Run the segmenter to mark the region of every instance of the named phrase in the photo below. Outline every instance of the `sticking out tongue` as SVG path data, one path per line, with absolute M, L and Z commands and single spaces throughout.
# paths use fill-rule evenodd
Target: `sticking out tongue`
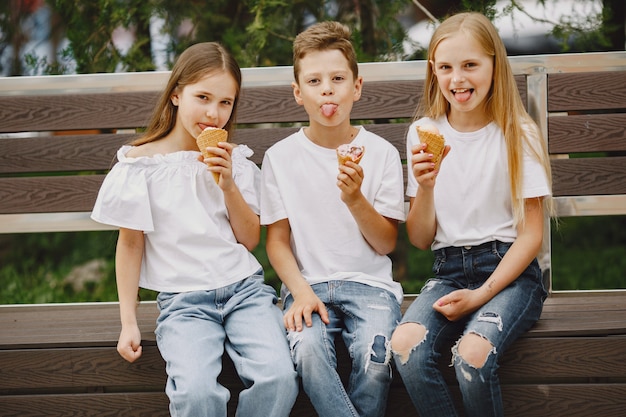
M 324 116 L 329 117 L 333 115 L 336 112 L 337 106 L 336 104 L 325 104 L 321 106 L 321 109 Z
M 455 99 L 460 102 L 465 102 L 469 100 L 471 95 L 471 91 L 472 90 L 468 89 L 464 91 L 457 91 L 454 95 Z

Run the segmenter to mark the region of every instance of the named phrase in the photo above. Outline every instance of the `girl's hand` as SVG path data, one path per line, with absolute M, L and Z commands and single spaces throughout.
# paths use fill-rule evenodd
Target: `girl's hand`
M 142 354 L 141 338 L 141 334 L 138 326 L 123 326 L 118 340 L 117 349 L 118 353 L 126 360 L 131 363 L 140 358 Z
M 479 290 L 460 289 L 452 292 L 438 299 L 433 305 L 433 309 L 445 316 L 449 321 L 456 321 L 475 311 L 483 305 L 485 301 L 481 298 Z
M 341 198 L 344 203 L 349 204 L 357 199 L 361 194 L 361 185 L 363 181 L 364 174 L 361 166 L 351 161 L 349 161 L 339 166 L 339 173 L 337 177 L 337 185 L 341 191 Z
M 436 177 L 439 171 L 434 170 L 435 165 L 432 161 L 433 155 L 424 151 L 427 145 L 422 143 L 413 146 L 411 150 L 412 153 L 410 161 L 413 173 L 420 187 L 429 188 L 434 188 Z M 451 149 L 449 145 L 446 145 L 443 152 L 442 161 Z
M 217 147 L 208 147 L 207 150 L 213 156 L 201 159 L 208 167 L 209 171 L 220 174 L 219 185 L 222 190 L 228 190 L 235 185 L 232 176 L 232 151 L 236 145 L 228 142 L 219 142 Z

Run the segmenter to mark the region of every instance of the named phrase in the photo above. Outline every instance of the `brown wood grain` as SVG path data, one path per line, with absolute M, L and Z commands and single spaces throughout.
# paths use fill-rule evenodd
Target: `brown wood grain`
M 552 160 L 553 192 L 554 196 L 600 195 L 626 194 L 626 157 L 622 157 L 556 159 Z
M 562 117 L 552 117 L 548 118 L 549 153 L 554 154 L 562 154 L 592 152 L 626 151 L 626 113 L 618 114 L 600 114 L 574 115 Z
M 548 75 L 548 112 L 580 111 L 621 109 L 625 109 L 624 97 L 626 97 L 626 71 L 609 71 L 603 72 L 555 73 Z

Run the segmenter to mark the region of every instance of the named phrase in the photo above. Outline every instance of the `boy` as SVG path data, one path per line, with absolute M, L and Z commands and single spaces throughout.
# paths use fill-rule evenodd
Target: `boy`
M 337 22 L 324 22 L 315 25 L 298 35 L 294 43 L 294 75 L 293 92 L 297 104 L 303 106 L 309 117 L 309 126 L 275 144 L 266 152 L 262 166 L 261 221 L 267 228 L 267 254 L 283 285 L 284 321 L 296 368 L 311 402 L 320 416 L 384 416 L 391 374 L 389 341 L 391 333 L 401 317 L 400 304 L 403 296 L 400 284 L 393 281 L 391 261 L 386 255 L 395 248 L 398 222 L 405 220 L 401 161 L 396 148 L 380 137 L 350 123 L 350 113 L 354 102 L 360 99 L 363 81 L 358 74 L 358 65 L 348 29 Z M 352 359 L 352 370 L 348 386 L 344 387 L 336 370 L 335 339 L 338 335 L 343 338 Z M 359 165 L 350 161 L 338 167 L 336 148 L 343 144 L 364 146 L 365 152 Z

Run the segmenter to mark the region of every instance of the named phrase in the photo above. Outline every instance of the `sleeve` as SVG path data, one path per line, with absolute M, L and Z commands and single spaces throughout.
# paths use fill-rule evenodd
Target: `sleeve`
M 154 231 L 151 207 L 146 179 L 142 171 L 125 164 L 118 163 L 111 170 L 106 177 L 100 189 L 91 215 L 92 219 L 100 223 L 147 232 Z
M 244 199 L 251 208 L 256 214 L 260 214 L 260 200 L 261 178 L 261 170 L 254 162 L 248 159 L 253 155 L 253 151 L 246 145 L 239 145 L 233 149 L 232 156 L 232 162 L 233 178 L 239 189 Z
M 282 219 L 287 218 L 287 216 L 276 179 L 274 171 L 269 154 L 269 150 L 265 152 L 261 170 L 261 216 L 260 220 L 262 225 L 268 225 Z
M 390 145 L 387 154 L 382 181 L 375 198 L 374 207 L 380 214 L 386 217 L 398 220 L 402 222 L 406 220 L 404 203 L 403 186 L 403 169 L 399 154 L 396 148 Z
M 406 165 L 407 175 L 407 179 L 406 196 L 411 197 L 415 197 L 417 193 L 418 184 L 414 176 L 411 164 L 411 150 L 414 145 L 419 142 L 416 129 L 416 123 L 412 123 L 408 130 L 406 144 L 406 155 L 407 160 Z

